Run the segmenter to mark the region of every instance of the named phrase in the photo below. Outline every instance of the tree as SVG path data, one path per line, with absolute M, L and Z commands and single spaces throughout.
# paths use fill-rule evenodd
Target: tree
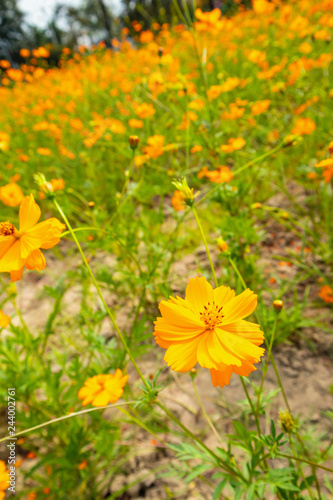
M 24 15 L 18 6 L 17 0 L 0 0 L 0 57 L 10 60 L 12 59 L 12 53 L 16 51 L 21 44 L 24 37 L 23 22 L 24 24 Z

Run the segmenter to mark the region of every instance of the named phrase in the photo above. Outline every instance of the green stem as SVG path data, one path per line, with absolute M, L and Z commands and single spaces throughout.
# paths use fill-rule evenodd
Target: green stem
M 245 291 L 247 288 L 247 286 L 237 266 L 231 257 L 228 258 L 230 263 L 238 277 Z
M 131 402 L 118 403 L 110 405 L 103 407 L 98 407 L 82 410 L 78 412 L 71 413 L 67 415 L 57 418 L 51 420 L 30 428 L 12 435 L 13 436 L 7 436 L 1 439 L 0 438 L 0 442 L 13 439 L 19 436 L 38 429 L 45 427 L 54 423 L 62 421 L 69 418 L 75 417 L 75 416 L 99 410 L 104 410 L 110 408 L 114 408 L 127 405 L 134 404 L 137 402 L 135 401 L 129 401 Z
M 261 435 L 261 431 L 260 424 L 257 413 L 256 412 L 252 401 L 248 391 L 244 380 L 242 376 L 240 376 L 240 379 L 245 393 L 248 401 L 250 405 L 253 415 L 254 416 L 257 429 L 259 436 Z
M 223 442 L 218 432 L 210 418 L 206 411 L 204 406 L 202 402 L 195 383 L 195 379 L 193 377 L 192 382 L 193 386 L 196 397 L 200 408 L 205 418 L 216 437 L 218 441 L 222 444 L 223 444 Z
M 184 426 L 178 418 L 174 416 L 172 412 L 160 402 L 156 401 L 156 405 L 160 407 L 169 417 L 172 420 L 184 431 L 187 436 L 197 443 L 203 448 L 204 448 L 206 452 L 216 460 L 220 467 L 226 470 L 233 476 L 237 476 L 243 480 L 245 484 L 247 482 L 246 478 L 238 471 L 235 471 L 229 464 L 225 462 L 217 455 L 211 450 L 198 438 L 186 427 Z
M 262 394 L 263 388 L 264 383 L 267 372 L 269 360 L 270 360 L 275 335 L 277 326 L 278 313 L 276 313 L 275 319 L 272 332 L 269 346 L 267 354 L 267 358 L 265 364 L 263 368 L 263 374 L 260 387 L 259 390 L 257 402 L 257 406 L 256 411 L 259 416 L 260 408 L 260 399 Z
M 93 283 L 99 296 L 110 319 L 118 335 L 120 340 L 132 363 L 144 385 L 149 389 L 149 384 L 145 379 L 134 358 L 130 350 L 124 337 L 119 328 L 111 311 L 107 305 L 103 295 L 95 277 L 87 260 L 80 244 L 66 216 L 62 210 L 56 199 L 54 198 L 54 203 L 59 212 L 68 228 L 76 244 Z
M 310 465 L 314 468 L 319 468 L 327 471 L 333 473 L 333 469 L 317 464 L 311 461 L 290 455 L 281 453 L 276 453 L 277 456 L 284 458 L 298 461 L 309 464 Z
M 234 176 L 245 170 L 255 164 L 259 162 L 278 151 L 283 147 L 285 146 L 285 140 L 282 141 L 282 142 L 273 149 L 254 159 L 248 162 L 238 169 L 233 172 Z
M 314 498 L 312 492 L 308 483 L 305 477 L 304 473 L 300 464 L 298 461 L 296 461 L 297 467 L 302 478 L 305 484 L 310 496 L 312 500 L 314 500 Z M 295 451 L 292 441 L 290 433 L 289 435 L 289 441 L 290 447 L 294 455 L 296 454 Z
M 132 149 L 132 156 L 129 168 L 126 174 L 126 179 L 122 189 L 118 205 L 117 210 L 119 210 L 123 204 L 124 200 L 123 199 L 126 189 L 130 180 L 131 173 L 132 171 L 134 161 L 135 151 L 136 150 Z
M 204 244 L 211 269 L 215 284 L 216 287 L 219 287 L 218 282 L 214 267 L 211 256 L 208 246 L 206 238 L 199 218 L 195 208 L 192 205 L 191 209 L 193 213 L 199 228 L 202 238 Z
M 119 410 L 131 420 L 146 431 L 147 432 L 157 438 L 158 438 L 158 436 L 154 431 L 150 429 L 140 420 L 133 416 L 126 410 L 122 408 L 118 408 Z M 160 439 L 159 440 L 162 442 Z

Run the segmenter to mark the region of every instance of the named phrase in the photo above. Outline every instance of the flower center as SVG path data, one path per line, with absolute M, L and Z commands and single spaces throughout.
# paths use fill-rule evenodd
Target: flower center
M 13 224 L 12 224 L 8 221 L 4 222 L 1 222 L 0 225 L 0 235 L 7 236 L 14 234 L 15 230 L 15 228 Z
M 212 303 L 208 302 L 208 304 L 204 306 L 204 310 L 198 314 L 200 314 L 200 316 L 201 320 L 205 323 L 207 331 L 208 330 L 212 330 L 214 327 L 222 322 L 224 315 L 222 312 L 223 307 L 216 304 L 214 300 Z

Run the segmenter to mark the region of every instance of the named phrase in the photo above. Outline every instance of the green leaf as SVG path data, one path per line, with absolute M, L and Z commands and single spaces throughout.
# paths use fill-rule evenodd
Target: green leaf
M 227 482 L 227 480 L 225 479 L 219 483 L 214 491 L 213 495 L 212 500 L 219 500 L 221 494 Z

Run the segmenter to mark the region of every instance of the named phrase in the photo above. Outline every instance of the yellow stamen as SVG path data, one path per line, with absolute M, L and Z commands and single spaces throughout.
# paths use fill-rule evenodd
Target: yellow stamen
M 208 330 L 212 330 L 214 327 L 222 322 L 224 315 L 222 312 L 223 307 L 217 304 L 216 305 L 214 300 L 212 303 L 208 302 L 208 304 L 204 306 L 204 311 L 200 312 L 200 316 L 201 320 L 205 323 L 207 331 Z
M 14 234 L 15 230 L 15 229 L 14 225 L 9 222 L 10 221 L 0 222 L 0 235 L 7 236 Z

